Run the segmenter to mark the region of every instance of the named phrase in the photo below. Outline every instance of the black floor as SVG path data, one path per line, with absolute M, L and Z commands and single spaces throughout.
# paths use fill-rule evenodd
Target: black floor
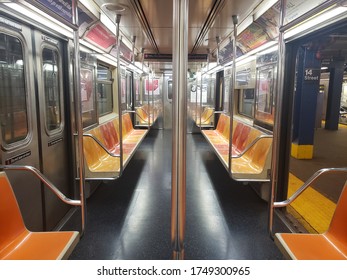
M 87 223 L 85 233 L 69 259 L 95 260 L 118 259 L 132 260 L 157 259 L 172 259 L 172 250 L 170 240 L 171 175 L 171 131 L 163 130 L 152 130 L 141 145 L 125 170 L 120 179 L 102 184 L 87 201 Z M 267 204 L 249 187 L 231 180 L 220 162 L 202 136 L 198 134 L 187 134 L 187 199 L 185 249 L 185 259 L 205 259 L 209 260 L 228 259 L 282 259 L 282 256 L 267 233 Z

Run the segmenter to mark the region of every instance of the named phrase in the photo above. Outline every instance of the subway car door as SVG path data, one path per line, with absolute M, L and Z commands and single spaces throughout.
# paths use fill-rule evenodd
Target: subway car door
M 40 169 L 37 127 L 34 75 L 34 65 L 32 53 L 31 32 L 30 28 L 0 14 L 0 123 L 0 160 L 1 164 L 10 165 L 29 165 Z M 22 213 L 23 219 L 28 229 L 33 231 L 40 230 L 44 228 L 42 191 L 40 181 L 30 173 L 23 171 L 10 171 L 6 171 L 15 194 Z
M 72 191 L 72 182 L 69 172 L 73 168 L 69 166 L 69 162 L 68 120 L 65 115 L 69 112 L 65 108 L 65 100 L 67 90 L 64 86 L 64 78 L 63 73 L 68 71 L 66 65 L 64 65 L 64 54 L 63 47 L 67 48 L 67 44 L 42 32 L 35 30 L 34 33 L 35 54 L 37 71 L 37 97 L 38 111 L 37 115 L 39 124 L 38 131 L 40 140 L 39 143 L 41 167 L 44 175 L 63 193 L 70 198 Z M 45 187 L 44 194 L 45 223 L 48 230 L 53 229 L 69 210 L 69 206 L 63 203 L 49 190 Z

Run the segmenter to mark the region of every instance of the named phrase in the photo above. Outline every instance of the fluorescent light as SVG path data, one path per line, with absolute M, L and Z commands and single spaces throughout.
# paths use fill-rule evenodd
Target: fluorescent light
M 128 67 L 137 73 L 141 74 L 142 72 L 141 68 L 138 68 L 136 65 L 130 64 L 129 63 Z
M 89 48 L 88 52 L 89 50 L 90 52 L 90 49 L 102 54 L 103 53 L 105 52 L 93 44 L 88 42 L 89 41 L 81 40 L 80 41 L 80 45 L 81 43 L 80 47 L 81 49 L 82 45 L 83 45 L 88 48 Z
M 116 67 L 117 65 L 117 60 L 112 56 L 108 54 L 96 54 L 97 59 L 104 62 L 108 64 Z
M 5 3 L 3 4 L 9 7 L 9 8 L 18 12 L 25 16 L 35 20 L 40 23 L 44 26 L 49 28 L 69 38 L 73 38 L 73 36 L 72 29 L 65 25 L 60 22 L 52 17 L 49 16 L 42 11 L 35 7 L 25 2 L 24 1 L 22 6 L 16 3 Z
M 278 46 L 277 44 L 273 46 L 264 50 L 265 51 L 260 51 L 260 52 L 256 54 L 258 55 L 262 55 L 270 53 L 278 50 Z
M 321 67 L 321 70 L 327 70 L 329 68 L 327 67 Z
M 208 64 L 207 69 L 211 69 L 217 66 L 217 62 L 212 62 Z
M 257 7 L 254 11 L 253 16 L 254 21 L 256 20 L 268 10 L 275 4 L 279 1 L 277 0 L 267 0 L 269 1 L 264 1 L 260 4 Z
M 245 29 L 253 23 L 253 17 L 251 16 L 246 17 L 240 24 L 239 24 L 237 28 L 237 32 L 238 34 L 242 33 Z
M 79 0 L 80 3 L 89 11 L 97 18 L 99 18 L 100 14 L 98 9 L 93 4 L 94 2 L 87 0 Z
M 346 14 L 347 8 L 345 7 L 338 7 L 321 14 L 320 15 L 308 20 L 302 24 L 298 25 L 291 29 L 287 32 L 285 32 L 284 37 L 286 39 L 290 38 L 305 31 L 308 32 L 314 30 L 317 28 L 321 27 L 322 24 L 327 23 L 329 19 L 330 20 L 332 19 L 337 20 L 339 15 L 343 15 L 344 13 L 343 18 L 347 16 L 347 12 Z
M 101 13 L 100 18 L 101 23 L 110 31 L 108 32 L 114 33 L 112 34 L 116 35 L 116 28 L 117 28 L 115 23 L 110 20 L 110 18 L 105 15 L 106 14 Z
M 223 67 L 222 65 L 219 65 L 213 68 L 208 71 L 207 70 L 207 74 L 210 74 L 215 73 L 224 68 Z
M 239 65 L 240 66 L 249 62 L 254 61 L 256 60 L 256 56 L 255 55 L 251 55 L 249 56 L 248 56 L 245 58 L 241 60 L 242 59 L 238 59 L 235 61 L 239 63 L 236 64 L 236 69 Z
M 270 41 L 266 43 L 255 49 L 236 59 L 236 62 L 239 62 L 244 60 L 247 58 L 252 56 L 256 54 L 262 54 L 269 53 L 277 49 L 277 41 Z M 231 65 L 233 63 L 230 63 L 225 66 Z M 252 60 L 251 58 L 250 60 Z
M 202 76 L 202 74 L 199 70 L 196 74 L 197 79 L 200 80 Z

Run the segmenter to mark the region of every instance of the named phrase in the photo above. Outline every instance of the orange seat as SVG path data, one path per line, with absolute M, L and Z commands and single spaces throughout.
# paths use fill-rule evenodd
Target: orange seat
M 233 158 L 231 166 L 232 172 L 235 179 L 253 179 L 261 181 L 262 180 L 267 180 L 269 175 L 268 170 L 271 164 L 271 154 L 272 138 L 261 138 L 245 152 L 242 156 L 237 158 Z
M 113 153 L 119 153 L 119 141 L 117 132 L 112 122 L 113 121 L 111 121 L 104 124 L 100 125 L 100 130 L 101 130 L 105 145 L 108 150 Z
M 25 226 L 17 201 L 5 172 L 0 172 L 0 255 L 0 259 L 5 260 L 44 260 L 67 259 L 79 241 L 79 233 L 74 231 L 40 232 L 30 232 Z
M 204 110 L 201 115 L 201 121 L 200 119 L 200 115 L 197 116 L 196 121 L 196 125 L 199 126 L 209 126 L 213 125 L 214 108 L 209 107 L 205 107 Z
M 275 233 L 275 243 L 287 259 L 310 260 L 347 260 L 347 182 L 343 189 L 339 199 L 328 230 L 322 234 L 311 234 L 289 233 Z
M 232 161 L 231 171 L 234 179 L 245 180 L 250 180 L 267 181 L 269 176 L 269 171 L 271 164 L 271 150 L 272 140 L 271 136 L 266 136 L 259 130 L 235 119 L 233 119 L 233 130 L 231 151 Z M 229 170 L 229 151 L 230 147 L 229 143 L 230 139 L 230 117 L 221 113 L 215 130 L 202 130 L 202 133 L 211 145 L 226 168 Z
M 83 140 L 85 161 L 85 170 L 87 179 L 96 177 L 99 178 L 117 178 L 120 173 L 120 136 L 118 132 L 119 130 L 119 119 L 115 118 L 94 128 L 87 132 L 87 134 L 91 134 L 95 139 L 86 135 L 83 136 Z M 123 168 L 127 164 L 139 145 L 146 135 L 148 131 L 147 129 L 134 129 L 132 123 L 129 113 L 127 113 L 122 115 L 122 134 Z

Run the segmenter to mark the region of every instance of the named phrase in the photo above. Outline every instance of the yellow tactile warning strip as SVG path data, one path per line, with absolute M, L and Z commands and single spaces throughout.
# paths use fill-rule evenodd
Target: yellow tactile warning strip
M 303 225 L 310 233 L 313 228 L 315 232 L 322 233 L 327 230 L 334 212 L 337 205 L 327 198 L 311 187 L 308 187 L 291 205 L 296 212 L 303 218 L 310 228 L 307 228 L 307 225 L 303 224 Z M 289 197 L 300 187 L 305 183 L 295 176 L 289 172 L 288 197 Z

